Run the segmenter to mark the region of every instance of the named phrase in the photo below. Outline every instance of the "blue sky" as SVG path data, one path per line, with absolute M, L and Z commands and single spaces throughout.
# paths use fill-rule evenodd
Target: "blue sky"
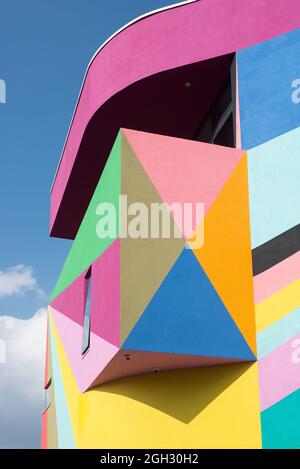
M 7 88 L 7 103 L 0 106 L 0 154 L 1 160 L 0 183 L 0 207 L 1 219 L 0 242 L 1 249 L 0 270 L 19 264 L 32 266 L 40 287 L 49 295 L 54 286 L 70 245 L 69 241 L 49 238 L 49 191 L 86 68 L 91 57 L 105 39 L 127 22 L 145 12 L 173 3 L 172 1 L 152 0 L 52 0 L 11 0 L 1 4 L 0 53 L 0 78 L 5 80 Z M 19 296 L 13 295 L 1 299 L 1 314 L 11 314 L 24 318 L 29 317 L 42 300 L 30 291 Z
M 1 4 L 0 53 L 0 79 L 5 80 L 7 89 L 7 103 L 0 105 L 0 220 L 0 340 L 6 345 L 6 357 L 0 355 L 0 448 L 40 447 L 41 413 L 43 402 L 42 380 L 45 344 L 46 305 L 70 246 L 70 241 L 49 238 L 49 212 L 50 188 L 86 68 L 93 54 L 110 35 L 129 21 L 144 13 L 173 3 L 166 0 L 37 0 L 10 0 Z

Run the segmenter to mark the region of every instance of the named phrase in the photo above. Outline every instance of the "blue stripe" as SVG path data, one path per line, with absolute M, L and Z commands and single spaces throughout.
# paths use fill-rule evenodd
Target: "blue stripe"
M 51 320 L 49 321 L 50 327 L 51 352 L 52 362 L 53 382 L 55 395 L 56 417 L 57 425 L 58 447 L 60 449 L 76 448 L 72 428 L 70 416 L 66 397 L 64 387 L 61 371 L 58 358 L 52 324 L 51 325 Z
M 268 328 L 264 330 L 257 335 L 257 342 L 258 358 L 260 359 L 267 355 L 280 346 L 296 335 L 300 333 L 300 308 L 297 308 L 282 319 L 272 325 Z

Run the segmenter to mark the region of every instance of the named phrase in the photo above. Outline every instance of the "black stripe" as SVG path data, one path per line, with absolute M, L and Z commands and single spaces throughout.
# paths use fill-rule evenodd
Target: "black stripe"
M 256 275 L 268 269 L 300 250 L 300 224 L 299 224 L 265 243 L 252 250 L 253 275 Z

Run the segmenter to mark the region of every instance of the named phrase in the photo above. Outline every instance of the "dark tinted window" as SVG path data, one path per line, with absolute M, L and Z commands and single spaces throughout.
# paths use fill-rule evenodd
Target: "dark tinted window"
M 202 142 L 218 144 L 225 146 L 234 147 L 234 136 L 233 113 L 232 99 L 231 84 L 231 80 L 229 76 L 204 118 L 201 123 L 194 139 Z
M 85 309 L 84 314 L 83 329 L 82 350 L 82 354 L 83 354 L 89 349 L 90 343 L 90 329 L 91 307 L 91 268 L 90 268 L 85 278 L 86 286 L 86 292 Z

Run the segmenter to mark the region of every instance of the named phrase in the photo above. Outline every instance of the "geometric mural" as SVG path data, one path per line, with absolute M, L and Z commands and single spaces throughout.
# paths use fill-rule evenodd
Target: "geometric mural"
M 247 2 L 238 9 L 235 1 L 221 2 L 203 0 L 151 15 L 127 27 L 95 54 L 83 86 L 51 193 L 51 234 L 74 239 L 50 300 L 45 367 L 46 408 L 43 414 L 42 448 L 300 448 L 300 435 L 297 426 L 300 416 L 300 189 L 299 181 L 300 97 L 299 55 L 300 33 L 300 7 L 297 2 L 273 0 Z M 160 222 L 169 219 L 169 237 L 151 225 L 154 212 Z M 215 26 L 216 9 L 225 22 Z M 184 212 L 187 206 L 196 207 L 196 213 Z
M 261 444 L 257 364 L 234 364 L 140 375 L 126 379 L 111 381 L 85 393 L 80 393 L 56 326 L 50 312 L 50 326 L 53 332 L 53 345 L 55 357 L 59 362 L 64 385 L 63 398 L 67 400 L 69 416 L 65 421 L 64 429 L 58 442 L 59 449 L 69 447 L 70 443 L 68 435 L 72 425 L 73 443 L 78 448 L 143 448 L 150 445 L 154 448 L 172 447 L 203 448 L 225 447 L 232 448 L 260 448 Z
M 204 212 L 199 220 L 193 220 L 192 233 L 205 227 L 205 245 L 202 249 L 187 247 L 191 241 L 183 237 L 163 238 L 162 234 L 154 238 L 115 237 L 107 248 L 102 239 L 97 242 L 95 208 L 106 190 L 101 179 L 67 259 L 50 304 L 53 318 L 63 343 L 76 379 L 82 391 L 116 378 L 148 372 L 157 369 L 164 370 L 250 361 L 255 361 L 255 331 L 248 199 L 247 162 L 245 153 L 239 150 L 123 129 L 118 136 L 102 176 L 121 194 L 126 194 L 128 206 L 140 201 L 150 210 L 152 204 L 166 202 L 165 211 L 176 201 L 182 204 L 199 201 L 204 202 Z M 82 339 L 83 314 L 86 294 L 86 271 L 91 267 L 91 299 L 90 352 L 82 359 L 80 344 Z M 198 175 L 186 186 L 183 172 Z M 167 170 L 172 178 L 167 180 L 157 177 Z M 231 282 L 225 283 L 225 278 L 236 276 L 234 290 Z M 125 215 L 118 204 L 120 226 Z M 178 231 L 179 220 L 174 215 L 172 223 Z M 80 245 L 89 239 L 83 253 Z M 187 154 L 183 166 L 181 152 Z M 117 199 L 114 193 L 110 200 Z M 101 285 L 107 286 L 103 292 Z M 238 229 L 242 221 L 242 229 Z
M 297 29 L 289 33 L 269 40 L 238 53 L 239 70 L 242 142 L 248 150 L 250 210 L 255 302 L 256 307 L 257 350 L 259 375 L 262 436 L 262 444 L 264 448 L 299 448 L 300 442 L 299 433 L 295 427 L 300 401 L 300 375 L 299 371 L 300 357 L 300 245 L 299 214 L 300 192 L 297 177 L 299 170 L 298 144 L 300 132 L 300 116 L 293 83 L 297 76 L 296 58 L 299 50 L 300 30 Z M 274 77 L 268 90 L 265 86 L 270 66 Z M 255 74 L 256 78 L 255 83 L 249 81 L 249 73 Z M 248 99 L 255 93 L 256 100 Z

